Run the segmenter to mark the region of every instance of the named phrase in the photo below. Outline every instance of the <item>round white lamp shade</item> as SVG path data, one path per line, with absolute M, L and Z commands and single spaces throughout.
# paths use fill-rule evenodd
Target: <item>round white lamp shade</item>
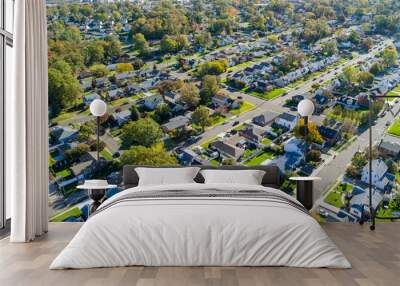
M 97 117 L 100 117 L 104 115 L 107 111 L 107 107 L 106 103 L 102 100 L 98 99 L 95 99 L 90 105 L 90 110 L 91 114 Z
M 307 99 L 303 99 L 303 100 L 299 102 L 297 109 L 299 114 L 303 117 L 310 116 L 312 115 L 315 109 L 314 103 L 311 100 Z

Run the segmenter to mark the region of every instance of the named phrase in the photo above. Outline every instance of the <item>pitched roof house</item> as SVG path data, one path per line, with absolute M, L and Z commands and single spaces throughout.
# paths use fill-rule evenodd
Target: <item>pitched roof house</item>
M 385 162 L 381 159 L 376 159 L 372 161 L 372 185 L 377 188 L 381 190 L 389 190 L 392 188 L 395 177 L 394 175 L 389 173 L 388 171 L 388 167 Z M 362 173 L 361 180 L 366 183 L 368 184 L 369 182 L 369 164 L 368 164 L 363 168 Z

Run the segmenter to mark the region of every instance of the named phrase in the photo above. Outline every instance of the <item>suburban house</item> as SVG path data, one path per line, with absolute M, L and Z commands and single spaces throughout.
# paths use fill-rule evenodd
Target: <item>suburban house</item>
M 364 212 L 365 213 L 369 213 L 369 200 L 368 189 L 363 189 L 357 186 L 353 189 L 352 193 L 352 197 L 350 201 L 350 214 L 356 217 L 358 220 L 362 218 Z M 383 194 L 378 190 L 377 189 L 373 189 L 372 194 L 372 206 L 376 211 L 376 209 L 381 202 L 383 198 Z
M 240 105 L 238 101 L 231 98 L 221 93 L 213 97 L 212 98 L 212 104 L 216 107 L 221 107 L 236 108 L 240 108 Z
M 279 113 L 278 113 L 271 111 L 267 111 L 262 114 L 253 118 L 252 121 L 255 124 L 259 126 L 263 127 L 271 123 L 275 120 L 275 118 L 279 116 Z
M 396 138 L 393 138 L 396 140 L 390 140 L 389 138 L 393 136 L 385 136 L 387 137 L 383 138 L 379 145 L 377 147 L 379 152 L 381 156 L 386 157 L 395 158 L 395 159 L 399 158 L 400 152 L 400 142 L 397 141 L 400 141 Z
M 387 190 L 392 188 L 395 177 L 394 175 L 388 172 L 388 167 L 385 162 L 381 159 L 376 159 L 372 161 L 372 182 L 373 186 L 381 190 Z M 369 164 L 365 165 L 362 171 L 362 175 L 361 180 L 365 183 L 369 184 Z
M 239 131 L 239 135 L 258 145 L 260 143 L 261 143 L 264 138 L 265 132 L 265 130 L 261 128 L 254 125 L 247 125 L 246 127 L 240 130 Z
M 155 95 L 148 96 L 144 98 L 144 106 L 150 110 L 153 110 L 157 108 L 157 106 L 163 103 L 163 99 L 161 95 L 157 94 Z
M 305 155 L 304 155 L 306 151 L 307 145 L 303 140 L 292 137 L 284 144 L 284 148 L 285 154 L 273 160 L 272 159 L 272 163 L 277 165 L 282 173 L 284 173 L 287 171 L 293 171 L 303 163 L 305 159 Z
M 50 135 L 51 141 L 54 143 L 51 145 L 69 143 L 75 141 L 77 138 L 79 133 L 78 130 L 74 129 L 70 127 L 58 126 L 56 126 L 50 129 Z
M 110 100 L 114 100 L 116 99 L 124 96 L 124 90 L 122 88 L 119 88 L 115 89 L 108 91 L 108 97 Z
M 95 93 L 90 93 L 92 94 L 84 95 L 83 98 L 83 103 L 87 106 L 88 106 L 96 99 L 101 99 L 101 96 L 99 94 Z
M 93 80 L 92 83 L 93 88 L 102 88 L 110 85 L 110 82 L 108 78 L 106 77 L 102 77 L 104 78 L 98 78 Z
M 341 139 L 341 134 L 340 129 L 334 129 L 329 127 L 323 126 L 319 126 L 318 129 L 318 131 L 324 140 L 325 141 L 324 146 L 324 147 L 328 147 L 333 146 Z
M 126 123 L 130 120 L 131 116 L 131 111 L 128 109 L 123 111 L 113 113 L 112 115 L 112 119 L 120 126 Z
M 179 129 L 185 128 L 189 123 L 189 121 L 190 121 L 188 117 L 180 115 L 171 119 L 167 122 L 161 125 L 161 127 L 165 133 L 167 133 L 174 130 Z
M 298 116 L 293 115 L 286 112 L 281 114 L 277 117 L 276 117 L 274 121 L 277 125 L 287 129 L 291 131 L 292 130 L 293 130 L 297 123 L 299 118 L 298 117 Z
M 216 149 L 221 153 L 226 156 L 231 157 L 237 160 L 243 155 L 245 149 L 237 147 L 236 144 L 243 140 L 243 138 L 239 136 L 234 136 L 230 138 L 228 139 L 230 140 L 224 140 L 220 139 L 210 144 L 210 146 Z

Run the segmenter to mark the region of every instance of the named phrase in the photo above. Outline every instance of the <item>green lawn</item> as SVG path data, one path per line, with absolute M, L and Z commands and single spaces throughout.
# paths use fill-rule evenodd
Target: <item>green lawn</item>
M 247 101 L 245 101 L 241 104 L 240 108 L 236 109 L 231 109 L 229 112 L 234 115 L 238 115 L 249 111 L 255 108 L 257 106 Z
M 261 142 L 263 145 L 271 145 L 269 144 L 273 141 L 268 138 L 264 138 Z
M 211 125 L 212 127 L 222 124 L 224 121 L 225 123 L 226 118 L 225 116 L 219 115 L 213 115 L 211 116 L 210 117 L 211 121 Z
M 129 98 L 121 98 L 110 102 L 110 105 L 113 106 L 119 106 L 125 104 L 129 102 L 128 99 Z
M 338 190 L 333 190 L 325 197 L 324 202 L 329 204 L 338 208 L 341 208 L 343 205 L 342 196 L 342 192 L 336 191 Z
M 212 166 L 219 166 L 219 162 L 215 159 L 212 159 L 210 162 Z
M 112 155 L 109 150 L 105 148 L 106 149 L 103 149 L 100 153 L 100 154 L 104 159 L 108 161 L 112 161 L 113 159 Z
M 387 94 L 387 96 L 400 96 L 400 85 L 398 85 L 398 86 Z M 397 99 L 393 97 L 394 98 L 389 98 L 386 100 L 391 101 Z
M 265 100 L 271 100 L 282 95 L 286 92 L 286 89 L 282 88 L 277 88 L 265 93 L 254 91 L 250 92 L 250 95 L 261 98 Z
M 65 169 L 56 173 L 56 177 L 60 177 L 65 178 L 71 175 L 72 174 L 70 169 Z
M 50 221 L 53 222 L 62 222 L 66 219 L 70 217 L 79 217 L 82 215 L 82 211 L 77 207 L 73 207 L 50 218 Z
M 53 122 L 57 123 L 63 121 L 68 120 L 74 117 L 75 115 L 75 113 L 73 112 L 63 112 L 65 113 L 61 113 L 56 117 L 52 119 L 51 118 L 51 122 Z
M 205 148 L 203 149 L 207 149 L 212 142 L 216 141 L 216 138 L 212 138 L 208 140 L 201 144 L 200 147 Z
M 265 151 L 254 157 L 250 160 L 244 163 L 244 165 L 249 166 L 257 166 L 264 162 L 265 161 L 269 159 L 275 158 L 273 157 L 275 156 L 271 153 Z
M 388 129 L 388 133 L 392 135 L 399 136 L 400 136 L 400 119 L 397 119 Z

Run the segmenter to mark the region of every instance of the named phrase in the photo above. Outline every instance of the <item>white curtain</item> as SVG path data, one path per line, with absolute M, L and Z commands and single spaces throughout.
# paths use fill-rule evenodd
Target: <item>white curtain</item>
M 7 187 L 11 188 L 11 233 L 10 242 L 27 242 L 32 240 L 46 232 L 48 228 L 48 218 L 47 214 L 48 200 L 48 112 L 47 108 L 48 94 L 47 59 L 47 36 L 45 0 L 17 0 L 15 4 L 14 57 L 15 61 L 14 72 L 14 93 L 6 104 L 9 108 L 6 117 L 7 131 L 6 148 L 7 152 L 6 159 L 8 170 L 6 180 Z

